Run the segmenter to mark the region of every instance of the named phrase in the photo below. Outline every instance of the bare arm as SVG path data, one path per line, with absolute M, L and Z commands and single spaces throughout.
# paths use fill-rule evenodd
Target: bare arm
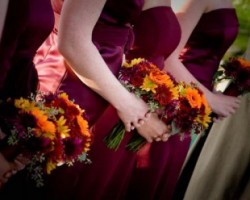
M 154 7 L 165 6 L 170 6 L 171 4 L 171 0 L 144 0 L 143 10 L 149 9 Z
M 0 3 L 0 42 L 1 40 L 2 34 L 4 26 L 5 20 L 6 15 L 8 6 L 9 0 L 1 0 Z
M 108 101 L 116 108 L 119 116 L 125 125 L 127 131 L 131 131 L 131 124 L 138 128 L 141 124 L 141 119 L 145 119 L 145 115 L 148 110 L 146 103 L 140 99 L 139 99 L 125 89 L 109 69 L 92 41 L 92 31 L 100 15 L 106 0 L 66 0 L 63 7 L 61 19 L 61 23 L 59 29 L 59 49 L 73 70 L 81 81 Z M 161 135 L 163 132 L 158 131 L 157 133 L 153 132 L 147 132 L 143 130 L 139 133 L 150 142 L 153 135 Z
M 225 117 L 231 114 L 237 108 L 239 104 L 239 100 L 237 98 L 224 95 L 212 92 L 200 83 L 198 81 L 187 69 L 182 63 L 179 59 L 179 55 L 181 51 L 184 47 L 188 40 L 193 30 L 197 24 L 203 13 L 207 11 L 210 5 L 208 0 L 176 0 L 175 2 L 176 10 L 176 14 L 181 27 L 182 33 L 181 41 L 176 49 L 172 54 L 165 62 L 165 70 L 169 71 L 178 81 L 193 82 L 198 83 L 199 88 L 203 91 L 213 111 L 219 115 Z

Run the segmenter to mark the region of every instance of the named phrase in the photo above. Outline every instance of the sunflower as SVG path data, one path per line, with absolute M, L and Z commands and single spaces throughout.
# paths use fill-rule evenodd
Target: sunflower
M 146 92 L 153 91 L 151 92 L 156 93 L 156 88 L 159 86 L 154 82 L 152 81 L 148 75 L 147 74 L 144 78 L 142 86 L 140 88 L 143 90 L 148 91 Z
M 53 170 L 57 167 L 57 163 L 56 163 L 51 160 L 49 160 L 46 164 L 46 173 L 49 174 L 50 174 L 52 170 Z
M 46 116 L 44 112 L 37 108 L 33 108 L 35 109 L 31 110 L 31 114 L 35 117 L 37 121 L 37 125 L 41 130 L 42 131 L 46 133 L 50 133 L 52 134 L 51 137 L 54 137 L 55 131 L 56 133 L 56 128 L 53 122 L 52 122 L 48 120 L 48 116 L 47 115 Z
M 129 62 L 125 62 L 123 65 L 123 67 L 128 68 L 134 67 L 135 66 L 139 64 L 140 63 L 145 61 L 145 59 L 141 58 L 138 58 L 134 59 Z
M 88 122 L 81 117 L 82 116 L 77 116 L 77 122 L 81 131 L 82 135 L 89 137 L 90 137 L 90 134 L 88 128 Z
M 31 102 L 27 99 L 21 98 L 20 99 L 16 99 L 14 102 L 15 107 L 24 111 L 24 112 L 28 112 L 35 108 L 36 107 L 36 103 L 35 102 Z
M 196 108 L 200 109 L 200 108 L 202 104 L 202 99 L 200 94 L 198 90 L 197 89 L 188 87 L 185 91 L 186 95 L 186 97 L 189 103 L 192 108 Z
M 64 116 L 61 116 L 56 122 L 57 126 L 57 130 L 60 134 L 61 138 L 65 138 L 70 136 L 69 134 L 70 130 L 68 126 L 66 124 L 66 118 L 65 120 Z
M 163 84 L 167 86 L 168 87 L 173 87 L 174 85 L 174 84 L 169 76 L 165 73 L 159 70 L 156 70 L 152 71 L 149 75 L 150 79 L 154 82 L 159 85 Z

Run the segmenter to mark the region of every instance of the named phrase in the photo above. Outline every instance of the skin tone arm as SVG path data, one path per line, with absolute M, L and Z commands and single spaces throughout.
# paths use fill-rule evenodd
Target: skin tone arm
M 146 10 L 154 7 L 165 6 L 170 6 L 171 4 L 171 0 L 144 0 L 143 10 Z
M 1 0 L 0 3 L 0 40 L 1 42 L 1 38 L 4 25 L 6 15 L 7 11 L 8 4 L 9 0 Z
M 145 120 L 145 116 L 148 111 L 147 105 L 141 100 L 136 97 L 125 89 L 111 72 L 98 51 L 98 50 L 92 41 L 92 32 L 106 2 L 106 0 L 67 0 L 64 2 L 59 29 L 59 50 L 72 68 L 81 81 L 113 105 L 125 126 L 127 131 L 131 131 L 131 125 L 135 126 L 137 129 L 140 125 L 141 120 Z M 160 123 L 160 120 L 149 123 L 154 117 L 154 115 L 150 115 L 143 125 L 144 129 L 138 132 L 150 142 L 151 142 L 153 137 L 162 135 L 166 131 L 166 127 L 163 126 L 157 130 L 150 131 L 146 131 L 146 127 L 152 127 L 156 123 Z
M 165 62 L 165 67 L 164 69 L 168 71 L 179 81 L 191 82 L 198 83 L 200 88 L 204 93 L 207 99 L 209 104 L 214 112 L 220 117 L 226 117 L 233 113 L 239 105 L 240 101 L 238 98 L 225 95 L 220 93 L 212 92 L 200 83 L 198 81 L 186 68 L 179 59 L 179 55 L 181 51 L 184 47 L 193 30 L 197 24 L 203 13 L 204 13 L 217 8 L 215 6 L 219 8 L 223 6 L 229 7 L 232 6 L 228 1 L 215 5 L 210 3 L 213 1 L 205 0 L 176 0 L 175 2 L 178 8 L 176 11 L 176 14 L 180 24 L 182 31 L 182 35 L 181 40 L 176 50 L 172 54 Z

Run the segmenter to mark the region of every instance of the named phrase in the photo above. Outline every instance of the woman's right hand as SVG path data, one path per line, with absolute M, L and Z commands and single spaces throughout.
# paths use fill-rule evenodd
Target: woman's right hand
M 139 98 L 137 98 L 134 94 L 130 94 L 130 98 L 124 101 L 123 105 L 118 109 L 117 110 L 118 115 L 119 117 L 123 122 L 125 126 L 126 131 L 129 132 L 135 128 L 137 128 L 144 124 L 149 118 L 151 114 L 150 115 L 149 109 L 147 105 L 144 101 Z
M 144 124 L 137 128 L 138 133 L 143 137 L 149 142 L 158 141 L 167 141 L 170 136 L 171 131 L 167 125 L 161 120 L 158 117 L 156 113 L 151 113 L 151 114 L 148 120 L 144 122 Z
M 234 113 L 237 108 L 238 108 L 240 103 L 240 99 L 239 98 L 226 95 L 223 94 L 218 92 L 210 92 L 210 94 L 206 95 L 208 103 L 210 106 L 213 112 L 217 114 L 219 119 L 220 118 L 227 117 Z

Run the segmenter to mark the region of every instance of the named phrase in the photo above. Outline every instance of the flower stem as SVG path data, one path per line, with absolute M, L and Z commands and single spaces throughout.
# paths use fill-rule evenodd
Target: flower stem
M 119 121 L 114 127 L 112 130 L 112 132 L 104 138 L 104 142 L 105 142 L 108 148 L 116 150 L 118 149 L 124 137 L 125 133 L 125 129 L 124 125 L 122 121 Z
M 130 140 L 126 146 L 127 149 L 131 151 L 136 152 L 143 146 L 146 144 L 146 140 L 140 135 L 137 133 L 135 133 Z

